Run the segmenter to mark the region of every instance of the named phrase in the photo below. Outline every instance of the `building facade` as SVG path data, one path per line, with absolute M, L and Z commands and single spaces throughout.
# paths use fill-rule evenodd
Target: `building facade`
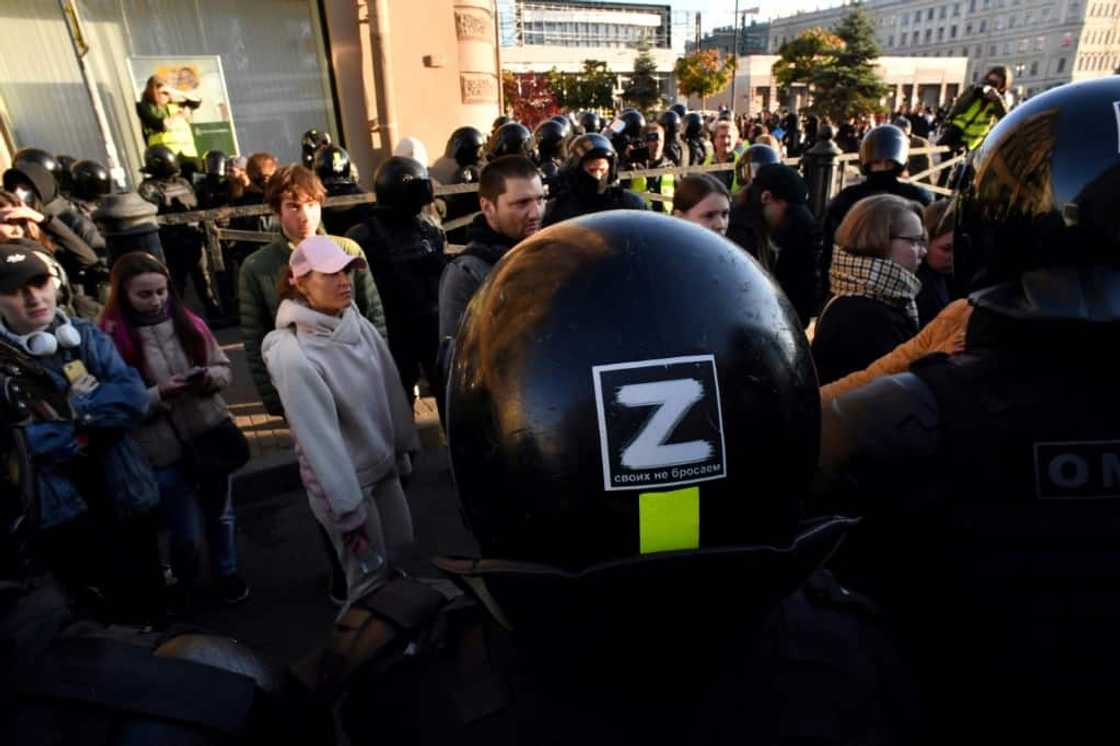
M 674 49 L 672 12 L 669 4 L 638 4 L 576 0 L 518 0 L 498 5 L 502 16 L 501 69 L 516 73 L 544 73 L 553 69 L 570 74 L 581 72 L 586 60 L 603 61 L 616 77 L 616 90 L 620 92 L 633 68 L 641 47 L 646 46 L 657 67 L 655 75 L 660 82 L 663 97 L 675 98 L 672 70 L 678 55 Z M 512 23 L 504 17 L 507 13 L 512 14 Z
M 222 100 L 213 103 L 214 127 L 225 128 L 228 153 L 272 152 L 282 163 L 299 160 L 301 134 L 311 127 L 330 132 L 334 141 L 347 147 L 367 186 L 375 169 L 404 136 L 419 138 L 436 158 L 452 129 L 469 123 L 486 131 L 500 110 L 500 85 L 494 0 L 427 0 L 411 3 L 382 0 L 199 0 L 189 3 L 101 0 L 75 0 L 73 17 L 63 13 L 57 1 L 6 3 L 0 24 L 0 167 L 17 149 L 32 146 L 114 165 L 120 182 L 134 187 L 139 181 L 145 144 L 134 107 L 149 73 L 178 69 L 177 86 L 190 85 L 197 76 Z M 200 155 L 208 146 L 208 127 L 192 125 Z
M 740 27 L 738 37 L 738 56 L 757 55 L 767 54 L 769 50 L 769 23 L 753 21 Z M 689 53 L 698 48 L 705 49 L 718 49 L 723 56 L 731 55 L 735 45 L 736 28 L 732 26 L 714 28 L 698 42 L 690 39 L 686 44 L 686 49 Z
M 1006 65 L 1014 75 L 1013 89 L 1021 99 L 1068 82 L 1110 74 L 1120 66 L 1120 3 L 1089 0 L 869 0 L 864 4 L 877 23 L 877 37 L 885 55 L 968 57 L 967 83 L 976 83 L 991 66 Z M 850 10 L 850 6 L 839 6 L 820 11 L 792 15 L 771 21 L 770 50 L 775 54 L 782 44 L 814 26 L 832 30 Z

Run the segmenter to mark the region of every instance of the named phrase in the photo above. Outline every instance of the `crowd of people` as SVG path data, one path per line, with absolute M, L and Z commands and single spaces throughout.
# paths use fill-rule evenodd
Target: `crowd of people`
M 238 324 L 253 382 L 268 413 L 286 418 L 345 634 L 383 633 L 345 651 L 378 665 L 355 666 L 342 721 L 352 742 L 422 743 L 469 730 L 485 742 L 742 742 L 744 731 L 766 743 L 936 743 L 967 730 L 982 739 L 1063 733 L 1073 715 L 1089 723 L 1118 657 L 1109 637 L 1120 607 L 1110 596 L 1117 574 L 1115 421 L 1108 375 L 1090 360 L 1116 336 L 1116 81 L 1069 85 L 1010 110 L 1007 71 L 996 68 L 943 113 L 903 109 L 885 123 L 840 123 L 836 142 L 858 153 L 863 180 L 842 190 L 815 216 L 797 160 L 832 124 L 786 111 L 749 118 L 684 110 L 565 113 L 530 127 L 502 116 L 488 133 L 460 126 L 431 165 L 423 144 L 410 138 L 372 174 L 373 201 L 334 207 L 327 198 L 364 193 L 348 153 L 316 129 L 303 136 L 301 162 L 180 149 L 182 102 L 153 78 L 138 109 L 149 141 L 137 193 L 113 193 L 105 168 L 28 148 L 17 153 L 0 192 L 0 359 L 33 395 L 17 426 L 32 466 L 36 554 L 62 584 L 115 622 L 163 624 L 201 593 L 203 543 L 216 595 L 235 605 L 251 592 L 239 572 L 229 477 L 249 456 L 222 396 L 232 370 L 211 329 Z M 434 395 L 449 444 L 459 500 L 482 556 L 435 560 L 477 603 L 444 615 L 435 633 L 418 616 L 432 601 L 397 564 L 414 537 L 407 487 L 419 445 L 412 403 Z M 268 235 L 268 243 L 224 240 L 213 258 L 198 224 L 157 224 L 154 215 L 259 203 L 269 214 L 230 218 L 225 225 Z M 946 200 L 906 178 L 932 165 L 910 152 L 933 139 L 969 156 Z M 436 195 L 437 185 L 477 184 L 477 191 Z M 682 174 L 693 164 L 728 167 Z

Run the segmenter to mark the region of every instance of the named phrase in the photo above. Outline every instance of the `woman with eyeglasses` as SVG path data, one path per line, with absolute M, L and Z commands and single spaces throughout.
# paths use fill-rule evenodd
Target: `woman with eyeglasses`
M 824 385 L 867 366 L 916 334 L 920 326 L 916 299 L 922 285 L 916 273 L 927 251 L 928 234 L 924 226 L 921 205 L 894 195 L 882 194 L 861 199 L 847 214 L 835 234 L 836 245 L 829 274 L 832 296 L 818 317 L 812 347 L 820 384 Z

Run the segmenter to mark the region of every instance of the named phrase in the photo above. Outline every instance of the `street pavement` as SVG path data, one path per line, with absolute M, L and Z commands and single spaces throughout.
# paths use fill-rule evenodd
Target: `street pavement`
M 327 597 L 329 564 L 304 492 L 300 487 L 284 421 L 245 423 L 243 418 L 260 407 L 244 361 L 237 329 L 220 331 L 217 336 L 234 365 L 234 385 L 224 393 L 251 441 L 263 431 L 269 440 L 256 443 L 252 461 L 234 481 L 234 503 L 238 521 L 237 538 L 242 574 L 252 591 L 249 599 L 232 608 L 204 595 L 198 599 L 183 621 L 213 632 L 231 635 L 258 651 L 289 663 L 324 641 L 338 610 Z M 419 410 L 425 448 L 415 461 L 415 472 L 406 489 L 413 516 L 416 544 L 401 563 L 405 570 L 420 576 L 437 576 L 427 559 L 435 554 L 470 555 L 476 552 L 474 541 L 463 525 L 451 477 L 448 457 L 430 401 Z

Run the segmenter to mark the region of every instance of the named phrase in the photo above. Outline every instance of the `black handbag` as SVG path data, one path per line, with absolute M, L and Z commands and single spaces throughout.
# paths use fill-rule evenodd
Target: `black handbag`
M 245 465 L 250 459 L 249 443 L 244 435 L 232 420 L 228 418 L 216 426 L 188 440 L 182 437 L 170 416 L 167 417 L 172 430 L 182 446 L 184 461 L 197 477 L 204 476 L 228 475 Z

